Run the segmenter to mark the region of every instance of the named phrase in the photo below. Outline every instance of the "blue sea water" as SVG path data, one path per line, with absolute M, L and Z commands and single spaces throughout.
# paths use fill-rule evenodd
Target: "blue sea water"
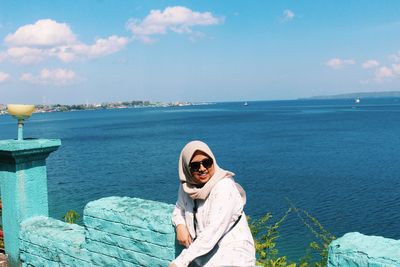
M 188 141 L 196 139 L 202 140 L 209 144 L 222 167 L 236 173 L 236 179 L 247 191 L 246 214 L 256 218 L 270 211 L 278 218 L 289 208 L 287 197 L 298 207 L 307 211 L 318 219 L 325 228 L 337 236 L 352 231 L 400 239 L 400 122 L 400 99 L 364 99 L 356 106 L 353 100 L 307 100 L 251 102 L 246 107 L 241 103 L 220 103 L 209 105 L 181 107 L 126 109 L 34 114 L 25 125 L 25 136 L 37 138 L 61 138 L 62 146 L 47 159 L 50 215 L 60 219 L 67 210 L 74 209 L 81 213 L 85 204 L 89 201 L 112 195 L 136 197 L 174 203 L 176 199 L 178 184 L 177 164 L 180 151 Z M 280 229 L 279 250 L 295 261 L 304 253 L 313 236 L 295 214 L 291 214 Z M 16 121 L 9 116 L 0 116 L 0 139 L 11 139 L 16 137 Z

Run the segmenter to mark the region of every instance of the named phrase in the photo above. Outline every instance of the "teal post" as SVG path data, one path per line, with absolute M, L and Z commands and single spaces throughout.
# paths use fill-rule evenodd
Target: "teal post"
M 46 169 L 46 159 L 50 153 L 58 149 L 61 144 L 61 140 L 55 139 L 51 140 L 47 139 L 27 139 L 23 140 L 0 140 L 0 172 L 1 194 L 3 209 L 2 213 L 5 249 L 9 259 L 9 266 L 14 267 L 19 266 L 20 241 L 19 243 L 20 223 L 25 219 L 39 215 L 48 216 L 47 174 Z

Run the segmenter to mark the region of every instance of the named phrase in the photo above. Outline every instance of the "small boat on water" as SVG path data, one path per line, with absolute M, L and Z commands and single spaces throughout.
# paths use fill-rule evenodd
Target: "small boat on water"
M 246 102 L 248 101 L 244 102 L 243 106 L 244 104 L 244 106 L 248 106 L 248 102 Z
M 356 97 L 358 98 L 355 98 L 354 102 L 356 103 L 354 104 L 359 104 L 360 102 L 360 98 Z

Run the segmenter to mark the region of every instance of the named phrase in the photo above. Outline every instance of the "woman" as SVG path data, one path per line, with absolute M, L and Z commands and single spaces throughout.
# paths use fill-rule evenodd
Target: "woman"
M 171 263 L 169 267 L 194 266 L 255 266 L 255 252 L 253 239 L 243 209 L 246 200 L 244 191 L 233 179 L 234 174 L 219 167 L 211 150 L 206 144 L 200 141 L 192 141 L 185 146 L 181 153 L 178 166 L 179 172 L 180 184 L 178 199 L 173 214 L 173 223 L 176 228 L 177 239 L 179 243 L 185 247 L 178 257 Z

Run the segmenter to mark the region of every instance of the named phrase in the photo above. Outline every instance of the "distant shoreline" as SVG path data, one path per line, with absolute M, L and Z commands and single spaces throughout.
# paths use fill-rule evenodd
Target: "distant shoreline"
M 210 105 L 215 103 L 207 102 L 203 102 L 199 103 L 193 102 L 180 102 L 182 101 L 174 102 L 155 102 L 153 103 L 149 101 L 132 101 L 128 102 L 115 102 L 99 104 L 77 104 L 69 105 L 59 104 L 39 105 L 35 105 L 35 109 L 34 113 L 66 112 L 80 111 L 91 110 L 100 110 L 119 109 L 142 108 L 147 108 L 178 107 L 189 106 L 206 105 Z M 7 105 L 0 104 L 0 115 L 7 114 Z
M 35 105 L 36 109 L 34 113 L 66 112 L 90 110 L 124 109 L 135 108 L 146 108 L 181 107 L 188 106 L 211 105 L 218 103 L 239 103 L 273 101 L 293 101 L 316 100 L 329 100 L 350 99 L 354 99 L 361 98 L 359 99 L 374 98 L 400 98 L 400 91 L 386 91 L 382 92 L 364 92 L 330 95 L 313 96 L 309 97 L 303 97 L 295 99 L 273 100 L 263 100 L 243 101 L 237 100 L 233 101 L 213 102 L 186 102 L 182 101 L 172 102 L 161 102 L 139 101 L 110 102 L 99 104 L 48 104 L 43 104 Z M 6 104 L 0 104 L 0 115 L 8 114 Z
M 328 99 L 344 99 L 365 98 L 386 98 L 399 97 L 400 99 L 400 91 L 386 91 L 382 92 L 360 92 L 356 93 L 340 94 L 335 95 L 315 96 L 303 98 L 299 98 L 296 100 L 319 100 Z

